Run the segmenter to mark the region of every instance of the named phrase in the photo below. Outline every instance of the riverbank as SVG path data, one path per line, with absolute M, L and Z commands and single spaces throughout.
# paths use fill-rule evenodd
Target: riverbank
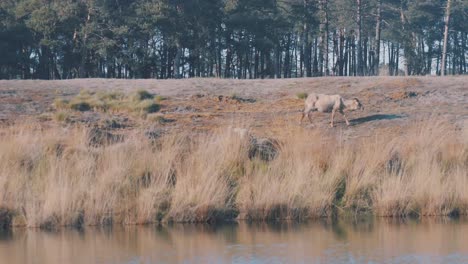
M 77 80 L 48 82 L 38 81 L 0 81 L 0 178 L 0 226 L 44 227 L 173 222 L 208 222 L 242 220 L 300 220 L 351 213 L 362 213 L 393 217 L 441 215 L 463 215 L 468 213 L 468 118 L 466 77 L 444 78 L 421 77 L 409 78 L 378 77 L 374 78 L 327 78 L 239 81 L 233 80 L 199 79 L 166 81 L 152 80 Z M 298 95 L 303 92 L 339 93 L 347 98 L 358 97 L 366 107 L 366 111 L 349 113 L 351 126 L 347 128 L 340 116 L 335 128 L 328 128 L 329 114 L 313 113 L 314 124 L 298 124 L 303 101 Z
M 254 139 L 238 130 L 228 128 L 208 133 L 196 133 L 170 134 L 154 139 L 136 131 L 114 141 L 106 135 L 105 141 L 97 141 L 97 130 L 80 127 L 44 127 L 39 124 L 15 126 L 2 130 L 0 140 L 0 189 L 4 226 L 50 227 L 72 225 L 141 224 L 160 222 L 209 222 L 241 219 L 258 220 L 304 219 L 330 216 L 348 211 L 372 213 L 381 216 L 459 215 L 468 213 L 468 129 L 456 127 L 443 121 L 430 120 L 392 131 L 388 129 L 376 129 L 372 137 L 344 140 L 339 133 L 330 133 L 298 127 L 286 127 L 282 133 L 271 139 Z

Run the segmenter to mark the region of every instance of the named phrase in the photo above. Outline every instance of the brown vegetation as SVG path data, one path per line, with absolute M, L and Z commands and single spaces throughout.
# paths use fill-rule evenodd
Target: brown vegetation
M 166 221 L 189 222 L 234 219 L 301 219 L 329 216 L 346 212 L 369 212 L 383 216 L 468 214 L 468 132 L 466 100 L 466 77 L 442 78 L 380 78 L 328 78 L 242 81 L 234 80 L 200 79 L 163 81 L 145 80 L 77 80 L 49 82 L 35 81 L 0 81 L 0 143 L 0 225 L 18 225 L 50 227 L 64 225 L 97 225 L 115 223 L 133 224 Z M 312 93 L 338 93 L 348 98 L 361 97 L 366 110 L 352 113 L 349 128 L 341 120 L 335 129 L 328 129 L 328 115 L 314 115 L 314 127 L 297 125 L 304 101 L 298 97 Z M 148 113 L 146 106 L 157 105 L 158 113 Z
M 75 225 L 96 225 L 112 223 L 132 224 L 165 221 L 189 222 L 225 219 L 301 219 L 327 216 L 349 210 L 356 212 L 366 211 L 385 216 L 468 214 L 468 153 L 467 128 L 460 130 L 444 122 L 432 120 L 413 125 L 391 133 L 384 129 L 377 130 L 373 137 L 345 140 L 334 134 L 328 135 L 319 130 L 311 130 L 289 126 L 276 136 L 278 152 L 271 162 L 249 155 L 250 138 L 228 129 L 206 133 L 169 134 L 157 140 L 151 140 L 136 132 L 119 141 L 90 145 L 88 141 L 90 130 L 79 126 L 70 128 L 48 127 L 37 125 L 19 125 L 3 129 L 0 138 L 0 209 L 13 225 L 40 226 Z
M 90 92 L 86 90 L 81 90 L 79 94 L 70 100 L 62 99 L 64 98 L 57 98 L 54 102 L 53 106 L 58 110 L 69 109 L 82 112 L 94 110 L 94 111 L 109 112 L 107 111 L 116 112 L 134 112 L 142 114 L 157 112 L 160 108 L 157 102 L 163 100 L 159 97 L 155 98 L 154 95 L 145 90 L 138 90 L 127 95 L 119 92 L 106 92 L 102 91 L 98 92 Z

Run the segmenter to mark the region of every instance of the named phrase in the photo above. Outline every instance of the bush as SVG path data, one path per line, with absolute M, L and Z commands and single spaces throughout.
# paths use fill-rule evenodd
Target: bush
M 94 93 L 87 90 L 80 90 L 79 95 L 78 93 L 77 98 L 83 99 L 87 99 L 93 96 L 94 94 Z
M 76 111 L 80 111 L 82 112 L 91 110 L 91 106 L 88 102 L 84 101 L 75 101 L 77 102 L 72 102 L 68 105 L 71 107 L 69 108 Z
M 160 106 L 157 102 L 164 100 L 166 99 L 161 96 L 155 96 L 144 90 L 139 90 L 129 95 L 119 92 L 104 92 L 92 93 L 82 90 L 77 96 L 70 101 L 63 99 L 57 99 L 54 101 L 54 105 L 57 110 L 62 110 L 69 109 L 83 112 L 92 110 L 106 112 L 109 110 L 116 111 L 139 112 L 140 114 L 144 114 L 157 112 L 160 110 Z
M 166 100 L 167 98 L 160 95 L 156 96 L 155 95 L 155 100 L 156 102 L 160 102 Z
M 154 97 L 154 95 L 145 90 L 137 90 L 131 97 L 132 101 L 142 101 L 155 98 Z
M 39 115 L 38 114 L 37 119 L 42 122 L 50 121 L 52 119 L 50 114 L 48 113 L 43 113 Z
M 70 117 L 70 114 L 68 112 L 62 111 L 58 111 L 60 112 L 55 113 L 54 118 L 56 121 L 63 122 L 69 121 Z
M 303 92 L 299 93 L 296 94 L 296 95 L 298 99 L 306 99 L 308 95 L 307 93 Z
M 149 121 L 154 122 L 159 124 L 163 124 L 167 123 L 171 121 L 170 119 L 166 119 L 165 117 L 160 114 L 152 114 L 154 115 L 149 115 L 147 118 Z
M 63 109 L 68 108 L 69 101 L 61 98 L 58 98 L 54 100 L 53 106 L 57 109 Z
M 107 102 L 98 98 L 93 97 L 87 100 L 86 99 L 86 103 L 88 103 L 93 110 L 107 111 L 109 107 Z
M 160 106 L 152 100 L 151 99 L 147 99 L 140 102 L 133 107 L 134 110 L 139 112 L 146 113 L 154 113 L 160 110 Z
M 100 100 L 107 101 L 122 100 L 125 98 L 125 94 L 121 92 L 99 92 L 98 91 L 97 96 Z

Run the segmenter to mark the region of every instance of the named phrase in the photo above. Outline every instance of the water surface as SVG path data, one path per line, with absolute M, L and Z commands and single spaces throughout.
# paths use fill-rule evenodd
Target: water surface
M 46 263 L 50 264 L 75 263 L 468 263 L 468 220 L 440 219 L 407 220 L 383 219 L 350 220 L 346 221 L 319 220 L 306 223 L 242 223 L 213 226 L 201 225 L 143 226 L 72 229 L 63 228 L 55 231 L 47 231 L 36 229 L 16 229 L 0 232 L 0 263 Z

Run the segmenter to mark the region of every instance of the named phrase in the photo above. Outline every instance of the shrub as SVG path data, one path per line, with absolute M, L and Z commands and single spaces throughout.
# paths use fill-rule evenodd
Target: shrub
M 80 111 L 82 112 L 91 110 L 91 106 L 88 102 L 84 101 L 77 101 L 73 102 L 69 102 L 71 103 L 69 105 L 71 109 L 76 111 Z
M 155 100 L 156 102 L 160 102 L 166 100 L 167 98 L 160 95 L 156 96 L 155 95 Z
M 38 116 L 37 117 L 38 120 L 42 122 L 50 121 L 51 119 L 51 115 L 48 113 L 43 113 Z
M 78 97 L 76 98 L 87 99 L 93 96 L 95 94 L 87 90 L 81 90 L 77 96 Z
M 142 101 L 155 98 L 154 97 L 154 95 L 145 90 L 137 90 L 131 97 L 132 101 Z
M 54 118 L 55 120 L 60 122 L 69 121 L 70 115 L 71 114 L 65 111 L 60 111 L 55 113 Z
M 109 107 L 107 102 L 99 99 L 100 98 L 93 97 L 91 98 L 85 101 L 87 102 L 92 109 L 96 110 L 105 111 L 103 112 L 107 111 L 108 107 Z
M 170 120 L 165 118 L 165 117 L 160 114 L 152 114 L 154 115 L 150 115 L 147 117 L 149 121 L 157 123 L 162 124 L 169 122 L 170 122 Z
M 53 103 L 53 106 L 57 109 L 63 109 L 68 108 L 69 101 L 65 99 L 60 98 L 56 98 Z
M 100 100 L 107 101 L 122 100 L 125 98 L 125 94 L 121 92 L 99 92 L 98 91 L 97 96 Z
M 299 92 L 301 93 L 297 93 L 296 95 L 298 99 L 306 99 L 308 95 L 308 94 L 304 92 Z
M 119 92 L 103 92 L 93 93 L 83 90 L 74 98 L 70 101 L 63 99 L 57 99 L 54 101 L 54 105 L 57 110 L 64 109 L 69 109 L 83 112 L 92 110 L 105 112 L 109 110 L 117 111 L 138 112 L 144 114 L 158 112 L 161 106 L 157 102 L 164 100 L 166 99 L 161 96 L 155 96 L 144 90 L 139 90 L 129 95 Z
M 133 110 L 137 111 L 141 113 L 154 113 L 160 110 L 160 106 L 152 100 L 151 99 L 147 99 L 140 102 L 133 106 Z

